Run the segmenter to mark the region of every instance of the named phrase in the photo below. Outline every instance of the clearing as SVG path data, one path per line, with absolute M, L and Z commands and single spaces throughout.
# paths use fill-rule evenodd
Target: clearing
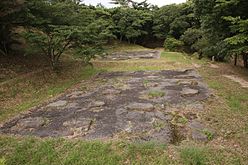
M 2 124 L 0 130 L 0 162 L 6 162 L 6 164 L 111 164 L 197 164 L 247 164 L 248 148 L 247 134 L 248 106 L 248 91 L 239 84 L 228 80 L 223 75 L 237 75 L 246 81 L 248 78 L 243 69 L 233 68 L 227 64 L 213 64 L 206 60 L 199 61 L 193 57 L 189 57 L 181 53 L 165 52 L 143 49 L 139 47 L 137 52 L 132 46 L 131 52 L 115 53 L 105 59 L 98 59 L 93 62 L 94 68 L 85 67 L 78 64 L 74 66 L 68 64 L 65 74 L 49 75 L 50 79 L 42 73 L 38 72 L 33 75 L 13 76 L 11 82 L 8 78 L 4 80 L 17 85 L 1 84 L 1 103 L 3 103 L 0 116 Z M 128 54 L 128 58 L 122 58 Z M 43 79 L 39 78 L 41 74 Z

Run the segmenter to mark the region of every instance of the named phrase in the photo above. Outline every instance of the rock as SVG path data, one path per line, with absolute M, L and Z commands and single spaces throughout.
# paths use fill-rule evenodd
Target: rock
M 91 103 L 90 106 L 91 107 L 101 107 L 105 105 L 105 102 L 101 101 L 95 101 Z
M 156 117 L 162 120 L 166 120 L 166 116 L 164 115 L 165 114 L 160 111 L 156 111 L 154 114 Z
M 140 111 L 129 111 L 127 115 L 126 116 L 127 119 L 133 121 L 143 122 L 147 120 L 145 114 L 144 116 L 144 112 Z
M 192 131 L 192 135 L 191 135 L 193 140 L 204 142 L 207 142 L 208 140 L 207 134 L 206 136 L 203 132 L 202 132 L 195 130 Z
M 138 83 L 143 79 L 139 78 L 130 78 L 132 79 L 128 80 L 128 83 Z
M 132 128 L 133 126 L 131 122 L 132 121 L 129 121 L 127 127 L 125 129 L 126 132 L 131 133 L 132 132 Z
M 200 110 L 200 111 L 204 110 L 204 108 L 203 104 L 199 103 L 188 103 L 190 104 L 186 104 L 184 107 L 188 110 Z
M 73 119 L 68 121 L 63 122 L 63 126 L 69 128 L 75 129 L 76 128 L 82 128 L 82 131 L 87 131 L 89 130 L 91 125 L 92 125 L 93 119 L 87 118 L 81 118 L 77 119 Z
M 128 110 L 132 110 L 145 111 L 151 111 L 155 108 L 154 107 L 151 103 L 130 103 L 127 107 Z
M 72 98 L 77 98 L 84 94 L 84 92 L 82 91 L 76 91 L 72 92 L 72 93 L 67 95 L 67 97 Z
M 193 140 L 204 142 L 211 140 L 212 140 L 212 139 L 214 135 L 214 131 L 211 130 L 206 128 L 203 124 L 196 120 L 194 120 L 189 124 L 189 128 L 191 129 L 191 135 Z
M 94 107 L 90 109 L 90 111 L 94 112 L 98 112 L 96 113 L 103 111 L 105 109 L 98 107 Z
M 46 106 L 51 107 L 58 107 L 65 106 L 67 103 L 67 101 L 63 100 L 58 100 L 58 101 L 51 103 Z
M 71 109 L 75 108 L 79 108 L 79 107 L 78 103 L 74 102 L 70 103 L 69 102 L 66 106 L 66 108 Z
M 188 86 L 186 85 L 190 86 L 194 86 L 198 85 L 198 82 L 194 80 L 189 81 L 185 80 L 183 81 L 179 81 L 178 83 L 179 85 L 183 85 Z
M 127 110 L 123 108 L 118 108 L 120 109 L 116 109 L 116 115 L 118 116 L 126 113 L 127 111 Z
M 190 128 L 193 129 L 199 130 L 203 130 L 205 127 L 203 124 L 196 120 L 193 120 L 189 125 Z
M 189 88 L 182 88 L 184 89 L 180 92 L 181 94 L 181 96 L 192 96 L 197 94 L 200 92 L 198 90 Z
M 34 128 L 38 128 L 44 125 L 45 125 L 46 121 L 47 120 L 43 120 L 45 119 L 41 117 L 33 117 L 35 118 L 30 117 L 28 118 L 26 118 L 19 120 L 17 124 L 14 129 L 21 129 Z
M 112 95 L 116 95 L 121 93 L 121 91 L 113 89 L 107 89 L 103 91 L 102 94 L 106 95 L 111 94 Z

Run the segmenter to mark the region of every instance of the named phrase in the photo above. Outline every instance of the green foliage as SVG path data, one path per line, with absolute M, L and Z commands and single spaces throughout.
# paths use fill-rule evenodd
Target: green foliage
M 182 41 L 176 39 L 171 37 L 170 37 L 166 39 L 164 43 L 164 48 L 169 50 L 172 51 L 176 51 L 182 48 L 183 44 L 184 45 Z
M 0 165 L 5 165 L 6 164 L 6 160 L 4 158 L 0 158 Z
M 152 92 L 151 90 L 148 94 L 148 96 L 152 98 L 156 98 L 165 96 L 165 92 L 161 91 L 153 90 Z
M 189 1 L 183 4 L 175 5 L 175 4 L 164 6 L 154 11 L 153 30 L 154 36 L 158 38 L 159 39 L 164 39 L 169 36 L 168 35 L 172 36 L 177 39 L 179 39 L 182 34 L 189 28 L 195 26 L 199 24 L 198 20 L 194 18 L 193 11 L 193 7 L 192 3 Z
M 28 40 L 29 44 L 29 45 L 41 50 L 47 57 L 50 61 L 51 62 L 51 66 L 55 68 L 57 65 L 60 57 L 67 47 L 70 45 L 78 31 L 75 27 L 63 26 L 49 26 L 47 30 L 46 31 L 42 31 L 38 29 L 31 30 L 27 32 L 24 33 L 24 37 Z
M 180 40 L 184 42 L 185 45 L 189 47 L 192 51 L 195 51 L 194 46 L 194 44 L 200 40 L 202 36 L 202 31 L 200 29 L 192 28 L 188 28 L 180 38 Z
M 181 150 L 180 157 L 182 158 L 183 162 L 183 164 L 188 165 L 203 165 L 207 164 L 207 160 L 205 154 L 206 151 L 205 150 L 201 148 L 191 147 L 186 147 L 188 148 L 184 148 Z
M 5 0 L 1 0 L 0 3 L 0 55 L 5 55 L 9 54 L 11 50 L 11 46 L 15 41 L 13 37 L 13 35 L 12 30 L 21 22 L 20 17 L 21 17 L 24 4 L 24 1 L 12 0 L 13 1 Z
M 85 62 L 89 63 L 90 59 L 95 57 L 96 54 L 100 54 L 103 50 L 102 45 L 112 38 L 114 37 L 111 32 L 112 26 L 110 19 L 110 14 L 102 8 L 96 8 L 92 9 L 86 6 L 82 6 L 76 1 L 52 1 L 52 3 L 47 3 L 47 0 L 38 1 L 32 0 L 27 5 L 29 17 L 28 16 L 29 22 L 28 31 L 24 35 L 28 41 L 30 46 L 40 49 L 44 55 L 48 58 L 53 68 L 57 67 L 59 60 L 61 56 L 68 48 L 74 48 L 76 53 L 81 55 Z
M 137 40 L 142 37 L 145 37 L 149 32 L 148 28 L 151 23 L 152 19 L 152 15 L 150 12 L 141 10 L 135 10 L 131 8 L 117 8 L 112 11 L 112 16 L 114 24 L 114 31 L 113 33 L 121 40 L 119 41 L 126 40 L 130 42 L 136 43 Z
M 208 129 L 204 129 L 203 132 L 207 137 L 207 138 L 209 141 L 213 139 L 214 135 L 213 132 L 209 131 Z
M 1 6 L 0 15 L 0 38 L 1 36 L 0 51 L 1 54 L 7 54 L 13 40 L 12 33 L 13 27 L 18 26 L 26 27 L 29 34 L 25 35 L 31 46 L 41 49 L 46 56 L 50 58 L 51 63 L 58 63 L 60 56 L 69 48 L 75 49 L 77 54 L 80 54 L 83 59 L 88 62 L 97 55 L 101 55 L 103 51 L 103 45 L 109 42 L 114 38 L 131 43 L 141 43 L 146 44 L 156 40 L 160 43 L 166 39 L 166 47 L 174 51 L 183 48 L 192 52 L 197 51 L 200 56 L 213 57 L 219 61 L 223 61 L 229 58 L 234 54 L 243 56 L 244 65 L 248 67 L 247 42 L 248 44 L 248 15 L 246 11 L 248 4 L 245 0 L 228 1 L 224 0 L 190 0 L 185 3 L 168 5 L 159 8 L 150 4 L 145 0 L 141 2 L 137 2 L 130 0 L 113 0 L 112 3 L 120 6 L 109 10 L 100 5 L 96 7 L 84 5 L 80 0 L 42 0 L 16 1 L 8 1 L 4 0 L 0 2 Z M 55 60 L 52 60 L 51 56 L 55 56 Z M 67 30 L 61 31 L 65 26 Z M 52 55 L 54 51 L 56 55 Z

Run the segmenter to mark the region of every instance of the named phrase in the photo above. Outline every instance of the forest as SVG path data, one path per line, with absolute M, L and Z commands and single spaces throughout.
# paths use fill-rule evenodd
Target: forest
M 151 4 L 152 0 L 109 0 L 110 6 L 104 6 L 100 3 L 96 5 L 87 5 L 86 0 L 0 0 L 0 165 L 193 165 L 248 165 L 248 22 L 248 0 L 187 0 L 183 3 L 173 0 L 170 4 L 162 6 Z M 170 1 L 163 0 L 164 5 Z
M 139 3 L 127 0 L 115 0 L 111 2 L 120 6 L 108 9 L 100 4 L 97 7 L 84 5 L 80 0 L 46 0 L 12 1 L 2 0 L 1 3 L 0 23 L 1 33 L 1 41 L 0 50 L 2 56 L 7 56 L 12 54 L 16 51 L 31 54 L 37 51 L 49 59 L 52 67 L 54 67 L 65 50 L 72 49 L 78 54 L 87 62 L 97 54 L 101 54 L 104 52 L 103 45 L 116 39 L 142 45 L 159 46 L 164 46 L 170 50 L 184 51 L 192 54 L 196 53 L 200 58 L 204 57 L 213 58 L 218 61 L 227 61 L 232 59 L 236 66 L 238 59 L 243 60 L 243 67 L 248 67 L 247 43 L 248 39 L 248 15 L 247 11 L 248 3 L 244 0 L 189 0 L 185 3 L 168 5 L 159 8 L 146 2 L 146 1 Z

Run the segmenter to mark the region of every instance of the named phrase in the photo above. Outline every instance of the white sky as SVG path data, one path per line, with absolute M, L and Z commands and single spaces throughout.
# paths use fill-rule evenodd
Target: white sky
M 160 7 L 164 5 L 172 4 L 174 3 L 178 3 L 176 4 L 186 2 L 186 0 L 148 0 L 148 3 L 155 4 L 153 5 L 158 5 Z M 88 5 L 90 4 L 93 5 L 97 5 L 99 3 L 103 4 L 106 7 L 113 7 L 114 5 L 108 3 L 112 1 L 110 0 L 84 0 L 83 2 Z M 144 1 L 142 0 L 136 0 L 134 1 L 140 2 Z

